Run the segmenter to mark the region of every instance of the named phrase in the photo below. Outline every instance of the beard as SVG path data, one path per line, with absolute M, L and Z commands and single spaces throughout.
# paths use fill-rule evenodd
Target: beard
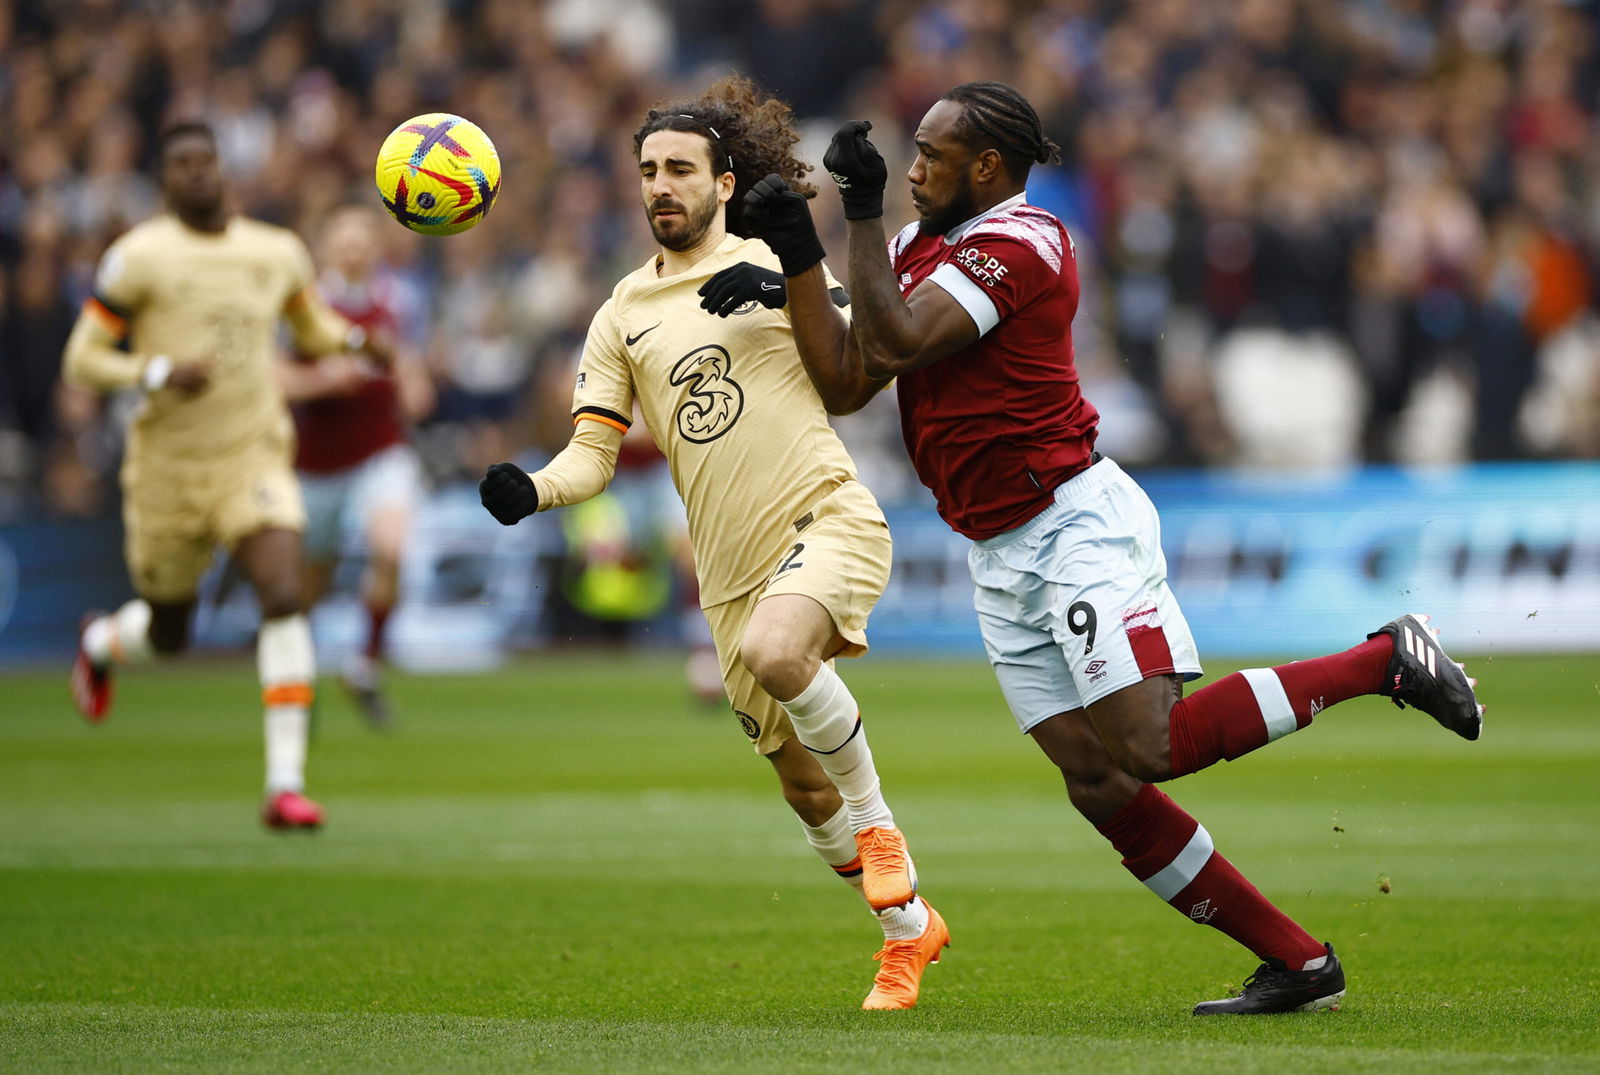
M 950 200 L 941 206 L 919 206 L 918 210 L 920 218 L 919 229 L 922 235 L 943 235 L 970 219 L 978 214 L 971 181 L 969 177 L 952 194 Z
M 658 202 L 651 206 L 649 221 L 654 238 L 663 248 L 675 252 L 681 252 L 692 248 L 703 238 L 716 214 L 722 207 L 714 188 L 702 202 L 692 208 L 668 201 Z M 681 215 L 663 221 L 655 215 L 656 211 L 664 208 L 677 209 Z

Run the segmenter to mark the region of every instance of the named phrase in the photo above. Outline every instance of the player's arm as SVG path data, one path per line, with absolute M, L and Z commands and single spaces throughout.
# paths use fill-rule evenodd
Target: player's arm
M 285 356 L 277 360 L 275 373 L 286 400 L 292 404 L 354 394 L 372 375 L 362 359 L 350 354 L 337 354 L 313 362 L 301 361 Z
M 304 354 L 318 357 L 361 352 L 382 366 L 389 366 L 394 356 L 392 344 L 380 334 L 372 333 L 341 316 L 317 294 L 314 287 L 307 284 L 290 297 L 282 311 L 289 324 L 296 349 Z
M 602 493 L 613 477 L 623 437 L 632 424 L 633 396 L 630 369 L 623 351 L 612 302 L 608 301 L 591 321 L 574 397 L 574 433 L 567 446 L 532 476 L 511 462 L 491 465 L 480 483 L 480 498 L 485 508 L 503 525 L 512 525 L 536 511 L 579 503 Z
M 854 120 L 837 130 L 824 157 L 824 164 L 839 186 L 847 222 L 849 276 L 853 294 L 854 327 L 864 369 L 869 376 L 890 377 L 935 363 L 978 340 L 981 327 L 958 299 L 944 288 L 924 281 L 908 296 L 903 296 L 889 259 L 882 223 L 882 202 L 888 169 L 881 155 L 866 137 L 871 124 Z
M 63 357 L 63 378 L 70 383 L 102 393 L 139 386 L 150 392 L 168 388 L 189 396 L 200 393 L 208 384 L 212 361 L 208 356 L 185 355 L 181 356 L 137 352 L 127 349 L 130 324 L 141 295 L 135 270 L 130 269 L 120 248 L 114 245 L 102 260 L 96 279 L 96 293 L 85 301 L 67 341 Z
M 302 354 L 318 357 L 359 351 L 386 368 L 393 362 L 394 351 L 392 342 L 379 333 L 371 333 L 340 315 L 317 293 L 311 255 L 298 237 L 290 237 L 291 247 L 289 253 L 291 279 L 290 290 L 282 308 L 283 315 L 289 323 L 295 348 Z
M 863 368 L 851 325 L 841 312 L 822 264 L 823 251 L 803 196 L 789 188 L 780 176 L 771 175 L 757 182 L 744 198 L 744 220 L 777 255 L 782 264 L 792 331 L 803 366 L 830 414 L 848 414 L 860 409 L 887 384 L 890 378 L 870 376 Z M 702 295 L 719 280 L 713 276 Z M 706 301 L 714 301 L 715 291 Z
M 979 326 L 954 296 L 938 285 L 925 280 L 908 297 L 901 294 L 889 261 L 881 219 L 852 221 L 847 224 L 849 273 L 855 292 L 853 307 L 854 327 L 863 370 L 869 375 L 888 378 L 936 363 L 979 339 Z
M 580 415 L 570 442 L 544 467 L 530 475 L 515 464 L 508 462 L 491 465 L 480 483 L 480 499 L 486 509 L 503 525 L 512 525 L 537 511 L 579 503 L 597 495 L 606 488 L 614 475 L 623 435 L 623 429 L 611 422 L 587 420 Z

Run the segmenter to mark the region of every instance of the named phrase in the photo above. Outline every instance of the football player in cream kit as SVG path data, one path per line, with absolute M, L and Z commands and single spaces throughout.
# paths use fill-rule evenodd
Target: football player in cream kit
M 112 244 L 103 257 L 94 289 L 70 335 L 64 359 L 65 378 L 101 392 L 138 388 L 145 395 L 129 427 L 122 474 L 126 560 L 137 597 L 114 612 L 87 616 L 71 681 L 73 699 L 89 721 L 100 722 L 108 714 L 114 668 L 180 652 L 186 646 L 198 584 L 219 545 L 229 549 L 258 596 L 262 619 L 256 650 L 265 717 L 266 790 L 262 819 L 271 828 L 315 828 L 324 820 L 320 806 L 304 796 L 304 766 L 315 669 L 310 632 L 301 608 L 301 535 L 305 516 L 292 465 L 293 427 L 274 373 L 279 318 L 288 319 L 298 349 L 315 356 L 359 349 L 386 364 L 389 347 L 334 313 L 315 293 L 311 258 L 300 239 L 283 229 L 234 215 L 228 208 L 214 133 L 204 125 L 186 122 L 164 132 L 159 145 L 160 184 L 168 211 L 140 224 Z
M 480 488 L 485 507 L 506 526 L 533 512 L 582 502 L 606 488 L 637 402 L 686 506 L 704 613 L 710 623 L 728 696 L 746 735 L 771 764 L 812 848 L 871 905 L 886 936 L 867 1009 L 904 1009 L 915 1005 L 923 971 L 950 939 L 942 918 L 916 893 L 915 869 L 883 795 L 857 704 L 830 662 L 866 652 L 866 621 L 890 574 L 891 544 L 887 523 L 826 416 L 865 401 L 821 397 L 797 357 L 776 259 L 764 243 L 744 237 L 740 200 L 751 184 L 773 171 L 801 185 L 806 168 L 789 153 L 798 138 L 787 105 L 759 97 L 750 81 L 730 76 L 695 100 L 651 111 L 635 136 L 643 203 L 660 252 L 621 281 L 591 322 L 572 401 L 576 429 L 567 447 L 531 477 L 509 462 L 491 466 Z M 829 279 L 837 303 L 844 293 Z

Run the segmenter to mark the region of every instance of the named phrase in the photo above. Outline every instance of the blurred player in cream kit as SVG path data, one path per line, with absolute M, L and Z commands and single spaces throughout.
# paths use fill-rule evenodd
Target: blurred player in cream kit
M 621 281 L 591 322 L 573 397 L 575 431 L 567 447 L 532 476 L 508 462 L 491 466 L 480 487 L 483 504 L 502 524 L 593 497 L 608 485 L 637 400 L 685 505 L 704 613 L 710 624 L 729 700 L 755 751 L 769 760 L 812 848 L 874 909 L 885 939 L 866 1009 L 906 1009 L 916 1004 L 923 972 L 950 940 L 943 919 L 918 895 L 914 865 L 883 794 L 859 709 L 831 659 L 866 652 L 866 620 L 889 578 L 892 541 L 880 509 L 828 421 L 828 410 L 858 408 L 878 387 L 849 400 L 821 397 L 797 357 L 777 261 L 762 242 L 745 237 L 740 207 L 750 185 L 772 172 L 800 185 L 808 168 L 790 154 L 798 138 L 789 108 L 736 75 L 713 84 L 703 97 L 650 111 L 635 137 L 643 205 L 660 252 Z M 825 276 L 827 302 L 845 302 L 842 290 Z
M 115 670 L 186 648 L 198 584 L 219 545 L 228 550 L 257 594 L 262 620 L 256 645 L 267 748 L 263 822 L 271 828 L 315 828 L 324 820 L 322 808 L 304 795 L 304 771 L 315 668 L 310 631 L 302 608 L 301 536 L 305 516 L 292 465 L 293 427 L 275 375 L 278 324 L 287 319 L 298 349 L 315 356 L 360 350 L 382 363 L 389 361 L 389 344 L 334 313 L 315 293 L 311 257 L 300 239 L 283 229 L 237 216 L 229 208 L 214 133 L 202 123 L 181 123 L 163 132 L 158 148 L 160 186 L 167 211 L 133 228 L 107 248 L 93 290 L 69 337 L 63 371 L 69 381 L 102 392 L 136 388 L 144 394 L 128 430 L 123 469 L 125 556 L 137 598 L 108 614 L 87 616 L 71 681 L 73 701 L 95 723 L 108 716 Z
M 366 558 L 360 594 L 366 622 L 364 642 L 344 661 L 339 678 L 372 726 L 388 727 L 392 710 L 380 683 L 389 621 L 399 598 L 401 562 L 413 513 L 423 494 L 421 467 L 408 439 L 408 427 L 433 408 L 433 384 L 416 351 L 401 345 L 403 296 L 397 280 L 384 270 L 380 229 L 385 220 L 374 209 L 352 205 L 335 210 L 322 231 L 320 245 L 324 267 L 316 289 L 333 310 L 371 335 L 395 341 L 394 358 L 385 366 L 358 352 L 320 357 L 297 353 L 278 365 L 279 378 L 294 416 L 297 438 L 296 466 L 307 513 L 304 548 L 306 574 L 304 599 L 308 611 L 328 592 L 340 557 L 342 535 L 352 526 L 361 532 Z
M 841 126 L 823 160 L 843 197 L 854 317 L 848 326 L 828 301 L 820 248 L 806 203 L 776 175 L 754 185 L 745 205 L 746 222 L 781 258 L 799 353 L 819 385 L 846 398 L 896 377 L 903 437 L 920 479 L 934 492 L 941 517 L 971 541 L 968 558 L 986 651 L 1018 725 L 1062 772 L 1070 801 L 1114 847 L 1133 876 L 1188 919 L 1217 928 L 1262 960 L 1239 996 L 1197 1004 L 1195 1014 L 1260 1014 L 1336 1007 L 1346 984 L 1335 952 L 1275 907 L 1217 851 L 1207 830 L 1155 786 L 1258 748 L 1310 724 L 1314 716 L 1345 699 L 1371 694 L 1414 706 L 1466 740 L 1479 738 L 1483 709 L 1461 667 L 1444 653 L 1422 615 L 1395 619 L 1346 652 L 1271 668 L 1245 669 L 1183 698 L 1183 684 L 1202 672 L 1194 640 L 1167 581 L 1156 510 L 1134 480 L 1094 449 L 1098 414 L 1079 390 L 1070 329 L 1079 302 L 1075 250 L 1061 221 L 1026 201 L 1030 166 L 1060 160 L 1033 107 L 1010 85 L 977 81 L 952 88 L 922 117 L 907 178 L 918 218 L 886 242 L 881 219 L 888 168 L 859 120 Z

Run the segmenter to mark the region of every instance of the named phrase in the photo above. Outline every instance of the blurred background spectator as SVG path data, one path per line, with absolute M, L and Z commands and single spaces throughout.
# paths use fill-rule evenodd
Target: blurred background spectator
M 630 137 L 646 107 L 738 68 L 795 104 L 813 162 L 839 120 L 864 115 L 895 170 L 910 160 L 910 131 L 938 93 L 963 80 L 1001 78 L 1025 91 L 1067 153 L 1063 167 L 1036 169 L 1029 196 L 1065 218 L 1077 242 L 1084 293 L 1075 334 L 1087 393 L 1104 413 L 1102 448 L 1130 463 L 1286 466 L 1600 455 L 1600 266 L 1600 4 L 1551 0 L 945 0 L 738 0 L 291 0 L 0 0 L 0 97 L 10 134 L 0 148 L 0 520 L 111 511 L 119 412 L 59 385 L 60 348 L 105 243 L 155 208 L 149 169 L 156 131 L 175 118 L 204 117 L 216 126 L 240 211 L 313 235 L 339 203 L 374 200 L 370 168 L 379 141 L 400 120 L 428 110 L 460 112 L 487 129 L 503 155 L 505 186 L 490 224 L 458 238 L 425 240 L 393 227 L 387 258 L 414 295 L 414 332 L 428 353 L 441 404 L 418 437 L 435 480 L 474 478 L 490 460 L 557 449 L 567 438 L 571 372 L 590 316 L 618 278 L 649 255 Z M 879 496 L 890 500 L 912 487 L 888 396 L 839 426 Z M 816 215 L 842 275 L 842 223 L 827 179 Z M 902 184 L 891 184 L 890 226 L 913 217 Z

